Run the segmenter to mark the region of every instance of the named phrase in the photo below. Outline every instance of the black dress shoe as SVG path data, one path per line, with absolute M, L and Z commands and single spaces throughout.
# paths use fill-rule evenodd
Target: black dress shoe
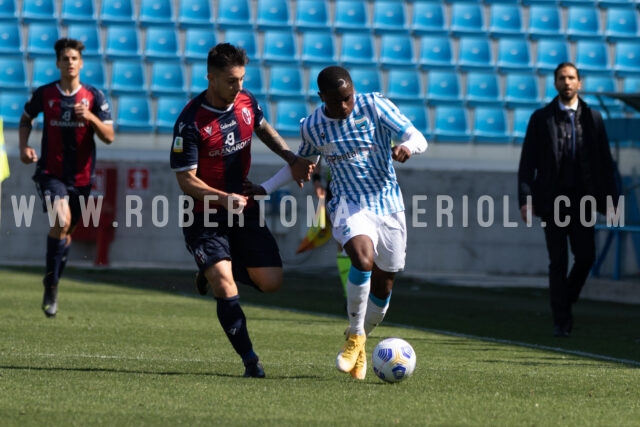
M 566 338 L 570 336 L 570 329 L 568 329 L 559 325 L 555 325 L 554 327 L 554 331 L 553 333 L 554 337 L 561 337 Z

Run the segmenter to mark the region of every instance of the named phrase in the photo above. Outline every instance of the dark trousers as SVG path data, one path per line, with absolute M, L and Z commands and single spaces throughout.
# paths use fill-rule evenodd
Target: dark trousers
M 555 223 L 553 218 L 542 218 L 546 223 L 544 230 L 549 259 L 549 293 L 554 325 L 570 328 L 573 321 L 571 307 L 577 301 L 595 260 L 596 256 L 594 228 L 582 225 L 580 219 L 579 208 L 573 208 L 560 214 L 560 222 L 566 221 L 565 214 L 569 217 L 570 221 L 568 226 L 562 227 Z M 570 272 L 568 274 L 569 256 L 568 252 L 569 244 L 574 258 L 574 262 Z

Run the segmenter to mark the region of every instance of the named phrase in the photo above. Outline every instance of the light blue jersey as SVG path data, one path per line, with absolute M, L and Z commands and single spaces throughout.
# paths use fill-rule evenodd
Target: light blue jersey
M 318 107 L 312 114 L 301 122 L 302 143 L 299 149 L 299 155 L 305 157 L 321 155 L 329 166 L 332 178 L 330 188 L 333 196 L 328 205 L 329 212 L 335 212 L 341 199 L 359 205 L 379 215 L 386 215 L 396 212 L 404 211 L 403 199 L 392 162 L 392 138 L 399 139 L 412 124 L 392 102 L 378 93 L 355 94 L 354 110 L 347 119 L 339 120 L 330 118 L 325 115 L 323 106 Z

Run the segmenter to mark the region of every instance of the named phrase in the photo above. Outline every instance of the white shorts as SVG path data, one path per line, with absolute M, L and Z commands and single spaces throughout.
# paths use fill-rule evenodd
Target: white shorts
M 407 238 L 405 212 L 398 212 L 387 215 L 379 215 L 353 204 L 348 204 L 349 215 L 346 219 L 344 215 L 339 217 L 337 213 L 333 214 L 331 219 L 333 226 L 332 231 L 334 239 L 343 246 L 352 238 L 358 235 L 367 235 L 373 243 L 374 251 L 374 261 L 378 268 L 387 272 L 396 272 L 404 270 Z M 337 216 L 340 223 L 335 222 Z

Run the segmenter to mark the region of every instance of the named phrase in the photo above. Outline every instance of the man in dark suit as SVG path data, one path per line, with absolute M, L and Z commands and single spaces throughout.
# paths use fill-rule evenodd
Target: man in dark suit
M 615 170 L 601 113 L 590 108 L 578 95 L 581 85 L 579 70 L 571 63 L 560 63 L 554 73 L 554 83 L 558 94 L 549 104 L 533 113 L 529 121 L 522 148 L 518 174 L 518 188 L 519 204 L 523 220 L 529 221 L 531 214 L 541 217 L 549 258 L 549 286 L 550 302 L 554 325 L 554 336 L 569 337 L 573 326 L 572 305 L 578 300 L 580 292 L 588 276 L 596 257 L 594 228 L 591 219 L 593 209 L 603 214 L 613 214 L 618 192 L 616 187 Z M 573 265 L 568 275 L 569 242 L 574 259 Z

